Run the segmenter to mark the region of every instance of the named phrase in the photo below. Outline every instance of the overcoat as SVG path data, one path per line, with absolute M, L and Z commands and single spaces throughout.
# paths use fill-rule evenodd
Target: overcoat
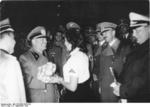
M 48 59 L 43 55 L 36 52 L 32 49 L 31 49 L 25 53 L 21 55 L 19 59 L 22 67 L 24 77 L 26 88 L 28 100 L 30 102 L 56 102 L 58 99 L 58 94 L 56 86 L 53 84 L 46 84 L 43 82 L 37 79 L 38 67 L 43 65 L 47 63 L 48 61 Z
M 149 40 L 146 41 L 146 42 L 141 45 L 140 45 L 130 53 L 127 57 L 126 62 L 124 66 L 123 71 L 120 75 L 119 77 L 119 81 L 121 84 L 120 90 L 120 94 L 121 98 L 124 98 L 128 100 L 128 102 L 150 102 L 150 93 L 149 84 L 150 86 L 149 79 L 150 78 L 149 76 L 150 72 L 149 74 Z
M 11 55 L 7 54 L 6 54 L 1 58 L 0 59 L 0 103 L 26 103 L 26 98 L 25 89 L 22 73 L 19 62 L 18 62 L 17 58 Z
M 99 77 L 98 75 L 99 79 L 99 87 L 101 91 L 101 101 L 104 102 L 118 102 L 119 100 L 119 98 L 113 94 L 113 88 L 110 86 L 113 81 L 114 83 L 114 78 L 115 78 L 117 81 L 119 76 L 122 71 L 123 66 L 124 62 L 125 59 L 127 54 L 128 54 L 130 49 L 129 46 L 125 46 L 120 42 L 121 43 L 117 42 L 119 43 L 118 47 L 116 51 L 112 50 L 114 49 L 108 45 L 103 51 L 102 49 L 102 52 L 100 56 L 100 63 L 99 68 L 100 66 Z M 114 76 L 112 74 L 110 70 L 110 66 L 113 70 L 114 74 Z

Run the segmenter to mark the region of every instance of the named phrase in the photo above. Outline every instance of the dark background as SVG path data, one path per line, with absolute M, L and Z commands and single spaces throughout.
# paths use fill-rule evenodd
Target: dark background
M 148 15 L 149 11 L 149 4 L 148 0 L 36 0 L 26 1 L 22 0 L 18 1 L 9 0 L 5 0 L 0 3 L 0 8 L 1 14 L 0 18 L 3 19 L 9 17 L 12 26 L 15 30 L 16 35 L 17 39 L 15 40 L 20 41 L 16 43 L 19 48 L 19 43 L 21 44 L 24 41 L 20 39 L 25 39 L 28 33 L 35 27 L 39 25 L 45 26 L 45 27 L 51 31 L 53 31 L 58 28 L 58 25 L 64 25 L 68 22 L 70 21 L 74 21 L 78 23 L 83 28 L 87 26 L 91 26 L 95 27 L 97 23 L 104 21 L 109 21 L 117 23 L 120 18 L 126 18 L 128 19 L 129 12 L 133 11 L 139 13 L 146 15 Z M 22 49 L 18 48 L 15 49 L 21 50 Z
M 149 4 L 148 0 L 48 0 L 46 1 L 40 0 L 22 1 L 24 0 L 17 1 L 7 0 L 9 1 L 5 1 L 1 2 L 1 13 L 2 17 L 0 18 L 4 18 L 9 17 L 12 25 L 17 32 L 27 32 L 29 31 L 36 26 L 41 25 L 45 26 L 49 29 L 51 29 L 61 24 L 64 25 L 68 22 L 70 21 L 74 21 L 80 24 L 82 27 L 87 26 L 95 26 L 98 22 L 107 21 L 111 21 L 117 23 L 117 21 L 121 18 L 128 18 L 128 14 L 132 11 L 140 13 L 147 15 L 149 11 Z

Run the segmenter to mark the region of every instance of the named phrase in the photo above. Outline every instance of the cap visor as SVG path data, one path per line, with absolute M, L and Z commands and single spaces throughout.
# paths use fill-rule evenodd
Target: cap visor
M 110 30 L 111 29 L 105 29 L 107 30 L 103 30 L 101 33 L 101 34 Z
M 10 28 L 0 31 L 0 33 L 9 32 L 14 32 L 14 29 Z
M 40 37 L 35 37 L 36 39 L 39 38 L 49 38 L 46 36 L 38 36 Z

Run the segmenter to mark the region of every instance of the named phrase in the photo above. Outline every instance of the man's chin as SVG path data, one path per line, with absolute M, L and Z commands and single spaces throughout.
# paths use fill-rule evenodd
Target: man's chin
M 43 51 L 47 49 L 45 48 L 47 47 L 43 48 Z

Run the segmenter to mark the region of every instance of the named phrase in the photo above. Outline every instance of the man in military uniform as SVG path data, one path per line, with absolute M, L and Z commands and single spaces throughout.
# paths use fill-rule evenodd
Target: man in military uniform
M 130 53 L 126 59 L 126 62 L 123 69 L 122 73 L 121 73 L 119 78 L 119 82 L 114 82 L 113 91 L 114 95 L 119 96 L 123 99 L 127 99 L 128 102 L 150 102 L 150 94 L 149 73 L 149 39 L 150 27 L 149 23 L 150 21 L 149 17 L 147 17 L 137 13 L 132 12 L 129 14 L 130 22 L 130 26 L 133 32 L 133 37 L 137 38 L 136 39 L 136 41 L 139 45 Z
M 97 98 L 98 103 L 100 100 L 99 85 L 98 77 L 100 70 L 100 58 L 102 51 L 102 46 L 105 42 L 104 38 L 103 37 L 100 32 L 101 31 L 100 24 L 102 23 L 98 23 L 96 26 L 96 35 L 97 43 L 94 48 L 93 51 L 93 69 L 92 74 L 93 78 L 92 76 L 93 79 L 92 84 L 92 88 L 94 92 L 94 94 Z
M 0 105 L 2 104 L 25 103 L 26 103 L 26 96 L 24 84 L 22 73 L 19 63 L 16 57 L 12 55 L 11 55 L 14 51 L 14 49 L 16 42 L 14 38 L 15 38 L 14 31 L 15 30 L 11 27 L 9 18 L 5 19 L 0 21 Z
M 116 36 L 116 29 L 117 25 L 115 23 L 109 22 L 103 22 L 99 24 L 100 30 L 100 32 L 103 37 L 104 41 L 105 41 L 101 47 L 100 62 L 100 69 L 98 78 L 99 80 L 99 90 L 102 103 L 103 102 L 118 102 L 119 100 L 119 98 L 113 94 L 113 88 L 110 86 L 113 81 L 116 81 L 120 73 L 121 73 L 124 62 L 124 59 L 126 55 L 122 53 L 126 53 L 124 47 L 123 48 L 120 44 L 121 42 Z
M 58 93 L 55 85 L 50 83 L 47 83 L 47 84 L 37 79 L 38 67 L 39 67 L 47 63 L 48 61 L 47 57 L 43 55 L 43 53 L 46 48 L 47 43 L 46 36 L 46 31 L 44 27 L 40 26 L 39 26 L 35 28 L 28 34 L 27 39 L 28 40 L 31 47 L 28 51 L 21 55 L 19 59 L 20 60 L 23 71 L 25 82 L 27 94 L 28 100 L 28 102 L 57 102 L 58 100 Z

